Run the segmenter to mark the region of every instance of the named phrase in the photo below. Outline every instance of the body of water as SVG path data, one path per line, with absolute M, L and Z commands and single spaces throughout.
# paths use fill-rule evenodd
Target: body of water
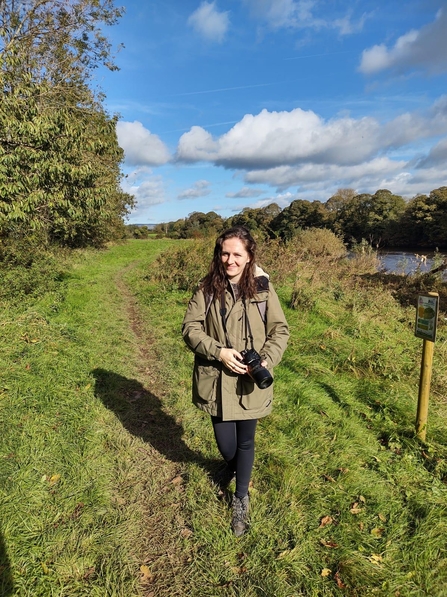
M 422 273 L 429 272 L 433 264 L 435 254 L 432 252 L 425 252 L 421 249 L 420 252 L 404 251 L 380 250 L 378 253 L 378 257 L 381 263 L 381 268 L 391 273 L 408 274 L 413 273 L 419 269 Z M 437 253 L 436 260 L 440 257 L 447 259 L 447 253 Z

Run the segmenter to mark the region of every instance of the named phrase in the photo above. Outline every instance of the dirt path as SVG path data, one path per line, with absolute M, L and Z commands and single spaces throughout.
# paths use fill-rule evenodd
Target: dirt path
M 116 276 L 116 286 L 122 297 L 127 317 L 135 339 L 138 380 L 127 380 L 122 389 L 129 407 L 121 419 L 126 429 L 140 441 L 137 449 L 138 459 L 134 464 L 137 486 L 134 492 L 137 506 L 144 513 L 140 546 L 135 546 L 140 568 L 143 595 L 147 597 L 182 596 L 188 594 L 187 583 L 188 551 L 187 538 L 192 534 L 185 523 L 184 504 L 184 476 L 186 463 L 189 459 L 181 437 L 183 432 L 179 422 L 172 417 L 162 403 L 168 389 L 163 385 L 153 338 L 148 334 L 136 300 L 124 281 L 125 275 L 138 264 L 133 262 Z

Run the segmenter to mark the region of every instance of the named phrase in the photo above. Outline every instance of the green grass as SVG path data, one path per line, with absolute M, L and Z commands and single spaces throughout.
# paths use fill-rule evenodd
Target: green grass
M 286 285 L 278 289 L 291 329 L 291 340 L 281 365 L 275 369 L 275 405 L 272 415 L 260 422 L 251 496 L 251 529 L 242 539 L 235 539 L 229 528 L 230 514 L 226 500 L 219 499 L 209 477 L 219 459 L 209 420 L 190 403 L 191 354 L 181 341 L 180 325 L 190 294 L 179 291 L 161 291 L 149 275 L 152 260 L 173 241 L 134 241 L 100 252 L 79 253 L 60 286 L 39 299 L 14 307 L 4 302 L 0 344 L 0 423 L 2 430 L 0 466 L 2 594 L 26 596 L 83 596 L 302 597 L 351 596 L 442 597 L 446 594 L 447 448 L 445 384 L 446 375 L 447 327 L 441 317 L 435 352 L 427 443 L 417 441 L 414 431 L 422 341 L 413 336 L 414 310 L 401 308 L 386 290 L 356 282 L 354 276 L 329 270 L 317 277 L 304 262 L 294 288 Z
M 137 594 L 139 554 L 133 545 L 140 540 L 144 510 L 139 494 L 146 470 L 137 460 L 137 451 L 142 444 L 124 428 L 111 403 L 132 399 L 125 393 L 138 390 L 135 336 L 130 328 L 124 297 L 117 288 L 123 268 L 137 260 L 150 261 L 167 243 L 142 244 L 137 241 L 102 253 L 81 253 L 59 291 L 50 293 L 37 303 L 23 304 L 21 308 L 3 310 L 0 352 L 2 379 L 0 391 L 0 424 L 2 431 L 0 468 L 1 478 L 1 528 L 4 547 L 3 594 L 42 596 L 52 595 L 127 596 Z M 101 373 L 108 377 L 109 387 L 102 382 Z

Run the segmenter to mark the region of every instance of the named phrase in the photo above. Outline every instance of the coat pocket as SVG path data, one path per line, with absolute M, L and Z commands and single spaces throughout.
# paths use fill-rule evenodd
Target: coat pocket
M 219 383 L 218 382 L 221 371 L 220 367 L 212 364 L 203 364 L 199 361 L 197 361 L 194 366 L 193 379 L 193 396 L 198 399 L 204 402 L 215 402 L 217 399 Z
M 271 405 L 273 397 L 272 387 L 264 389 L 260 389 L 248 375 L 240 376 L 239 396 L 240 394 L 240 403 L 244 410 L 252 410 L 256 412 L 261 412 Z

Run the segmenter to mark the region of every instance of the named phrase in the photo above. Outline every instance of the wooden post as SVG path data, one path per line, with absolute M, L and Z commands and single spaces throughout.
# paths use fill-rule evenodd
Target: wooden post
M 429 393 L 432 373 L 432 368 L 434 348 L 434 342 L 424 339 L 423 344 L 419 389 L 419 393 L 416 422 L 416 428 L 417 436 L 424 442 L 426 438 L 426 433 L 428 414 Z
M 433 357 L 439 307 L 439 294 L 436 292 L 429 292 L 425 295 L 419 295 L 418 300 L 415 335 L 423 338 L 423 346 L 419 386 L 419 391 L 416 422 L 416 433 L 420 440 L 425 441 L 427 428 L 429 396 L 432 371 Z

